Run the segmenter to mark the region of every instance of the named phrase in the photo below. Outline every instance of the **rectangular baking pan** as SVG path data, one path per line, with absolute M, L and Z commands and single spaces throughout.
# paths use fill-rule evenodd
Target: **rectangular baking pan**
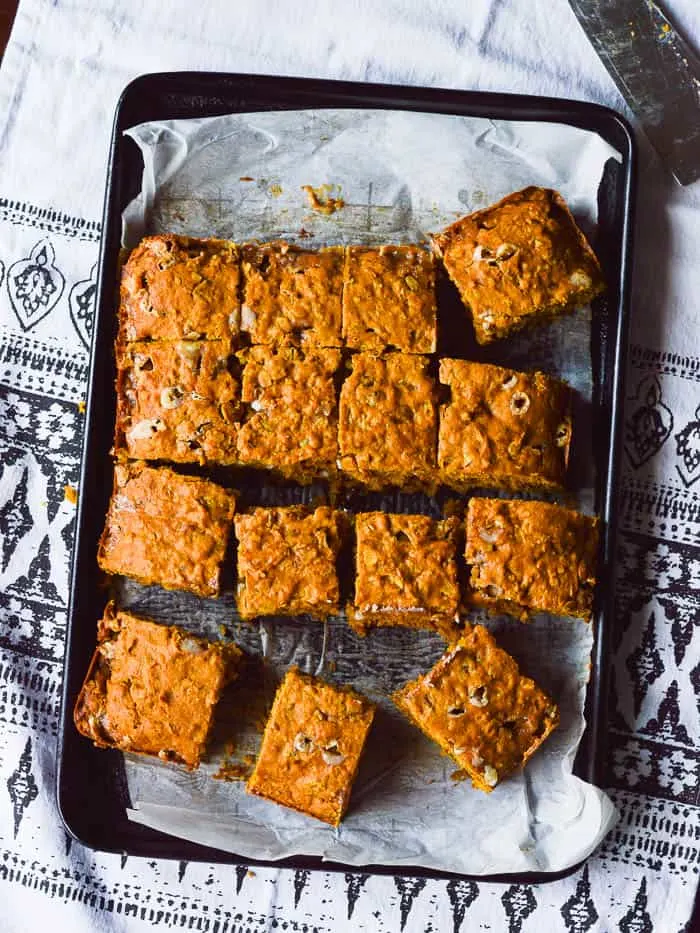
M 125 88 L 117 106 L 109 154 L 77 519 L 71 577 L 61 718 L 57 757 L 57 804 L 66 829 L 80 843 L 94 849 L 142 856 L 225 863 L 265 864 L 294 868 L 357 871 L 357 867 L 300 856 L 267 864 L 189 842 L 128 821 L 128 794 L 120 752 L 95 749 L 74 727 L 71 713 L 94 647 L 96 622 L 107 599 L 96 564 L 97 545 L 111 490 L 110 452 L 115 412 L 113 342 L 122 210 L 140 190 L 142 163 L 137 147 L 122 131 L 144 121 L 206 117 L 231 113 L 327 108 L 393 109 L 496 119 L 563 123 L 596 132 L 621 153 L 622 162 L 608 161 L 598 194 L 599 224 L 596 246 L 609 286 L 606 295 L 594 303 L 593 354 L 596 381 L 593 404 L 594 447 L 597 481 L 595 508 L 603 520 L 598 598 L 594 617 L 595 643 L 586 702 L 586 727 L 574 769 L 583 779 L 600 784 L 604 779 L 609 650 L 613 612 L 615 517 L 620 454 L 624 367 L 627 340 L 636 155 L 634 138 L 628 124 L 616 112 L 595 104 L 528 96 L 246 75 L 207 73 L 166 73 L 140 76 Z M 569 874 L 579 866 L 563 872 L 478 876 L 480 880 L 547 881 Z M 446 874 L 418 868 L 366 865 L 361 871 L 445 878 Z

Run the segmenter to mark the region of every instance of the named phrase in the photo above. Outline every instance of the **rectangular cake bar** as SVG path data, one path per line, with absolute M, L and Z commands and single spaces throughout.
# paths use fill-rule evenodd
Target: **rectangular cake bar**
M 377 353 L 389 350 L 396 350 L 408 353 L 426 354 L 435 352 L 437 337 L 437 314 L 435 290 L 435 268 L 432 254 L 416 246 L 395 246 L 387 245 L 377 248 L 350 246 L 346 251 L 343 297 L 343 337 L 347 348 Z
M 261 748 L 254 771 L 247 784 L 249 792 L 323 821 L 337 827 L 346 812 L 363 748 L 374 716 L 374 706 L 354 690 L 336 687 L 291 668 L 278 689 L 263 737 Z
M 243 365 L 242 400 L 246 407 L 246 412 L 238 434 L 238 455 L 240 463 L 274 470 L 284 477 L 303 483 L 335 473 L 338 448 L 337 430 L 338 421 L 337 394 L 335 380 L 340 363 L 340 351 L 331 349 L 255 346 L 239 354 Z
M 381 489 L 388 486 L 400 486 L 406 489 L 431 488 L 436 484 L 436 458 L 437 420 L 434 383 L 428 371 L 429 359 L 423 356 L 395 353 L 377 356 L 367 353 L 358 353 L 352 357 L 352 371 L 343 383 L 340 395 L 339 426 L 340 470 L 350 479 L 371 489 Z

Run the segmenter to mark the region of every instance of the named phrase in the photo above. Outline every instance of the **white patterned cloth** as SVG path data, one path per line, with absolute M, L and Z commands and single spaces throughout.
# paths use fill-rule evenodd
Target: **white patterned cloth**
M 74 506 L 64 496 L 64 487 L 77 482 L 82 415 L 78 406 L 85 394 L 106 157 L 114 108 L 124 84 L 141 72 L 191 69 L 290 74 L 577 97 L 625 108 L 564 0 L 404 0 L 292 3 L 269 0 L 153 3 L 148 0 L 22 0 L 0 75 L 0 860 L 0 931 L 122 931 L 184 929 L 215 933 L 286 931 L 520 931 L 550 930 L 678 933 L 689 928 L 700 863 L 698 692 L 700 672 L 700 187 L 677 188 L 643 146 L 638 208 L 636 263 L 622 486 L 607 789 L 622 814 L 618 825 L 585 867 L 569 878 L 540 886 L 247 868 L 147 860 L 94 853 L 69 840 L 55 810 L 53 783 Z M 666 7 L 696 47 L 700 44 L 700 8 L 695 0 L 669 0 Z

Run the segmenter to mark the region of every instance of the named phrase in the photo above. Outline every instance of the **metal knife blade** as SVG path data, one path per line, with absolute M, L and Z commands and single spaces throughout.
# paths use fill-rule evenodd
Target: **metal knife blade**
M 570 5 L 590 41 L 660 157 L 680 184 L 686 185 L 700 178 L 700 59 L 675 29 L 658 6 L 651 0 L 569 0 Z

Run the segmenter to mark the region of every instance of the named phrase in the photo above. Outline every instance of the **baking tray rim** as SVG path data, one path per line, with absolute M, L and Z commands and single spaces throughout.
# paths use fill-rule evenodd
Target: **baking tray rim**
M 609 405 L 609 443 L 600 511 L 603 524 L 600 559 L 609 585 L 600 588 L 595 622 L 596 632 L 586 704 L 586 727 L 580 745 L 589 753 L 585 778 L 599 784 L 605 755 L 605 720 L 608 692 L 610 631 L 612 616 L 614 552 L 625 358 L 628 338 L 634 199 L 637 166 L 636 143 L 630 124 L 616 111 L 595 103 L 529 95 L 275 76 L 209 72 L 165 72 L 142 75 L 127 84 L 117 103 L 109 149 L 95 307 L 79 483 L 80 489 L 72 557 L 56 767 L 56 797 L 59 814 L 69 836 L 80 844 L 101 851 L 150 857 L 287 868 L 399 875 L 432 878 L 471 878 L 478 881 L 539 883 L 557 880 L 575 872 L 583 862 L 557 872 L 522 872 L 468 875 L 428 869 L 418 866 L 350 865 L 302 855 L 274 861 L 253 859 L 197 844 L 128 821 L 125 814 L 115 838 L 91 835 L 80 822 L 68 790 L 72 779 L 65 747 L 73 726 L 72 709 L 82 677 L 82 667 L 76 681 L 74 643 L 80 634 L 76 608 L 81 587 L 79 567 L 83 553 L 84 526 L 90 521 L 83 493 L 91 476 L 92 436 L 95 425 L 96 365 L 106 304 L 113 308 L 114 283 L 108 261 L 120 244 L 121 212 L 115 180 L 119 159 L 124 158 L 124 128 L 146 120 L 212 116 L 228 113 L 268 110 L 341 108 L 406 110 L 462 116 L 487 116 L 494 119 L 563 123 L 598 132 L 620 151 L 622 164 L 617 183 L 620 252 L 617 266 L 617 307 L 609 313 L 616 323 L 613 347 Z M 143 100 L 149 95 L 157 97 L 157 106 L 170 105 L 171 113 L 152 116 Z M 180 114 L 183 100 L 202 112 Z M 142 117 L 135 121 L 128 111 L 143 108 Z M 120 753 L 100 750 L 99 755 L 117 757 Z

